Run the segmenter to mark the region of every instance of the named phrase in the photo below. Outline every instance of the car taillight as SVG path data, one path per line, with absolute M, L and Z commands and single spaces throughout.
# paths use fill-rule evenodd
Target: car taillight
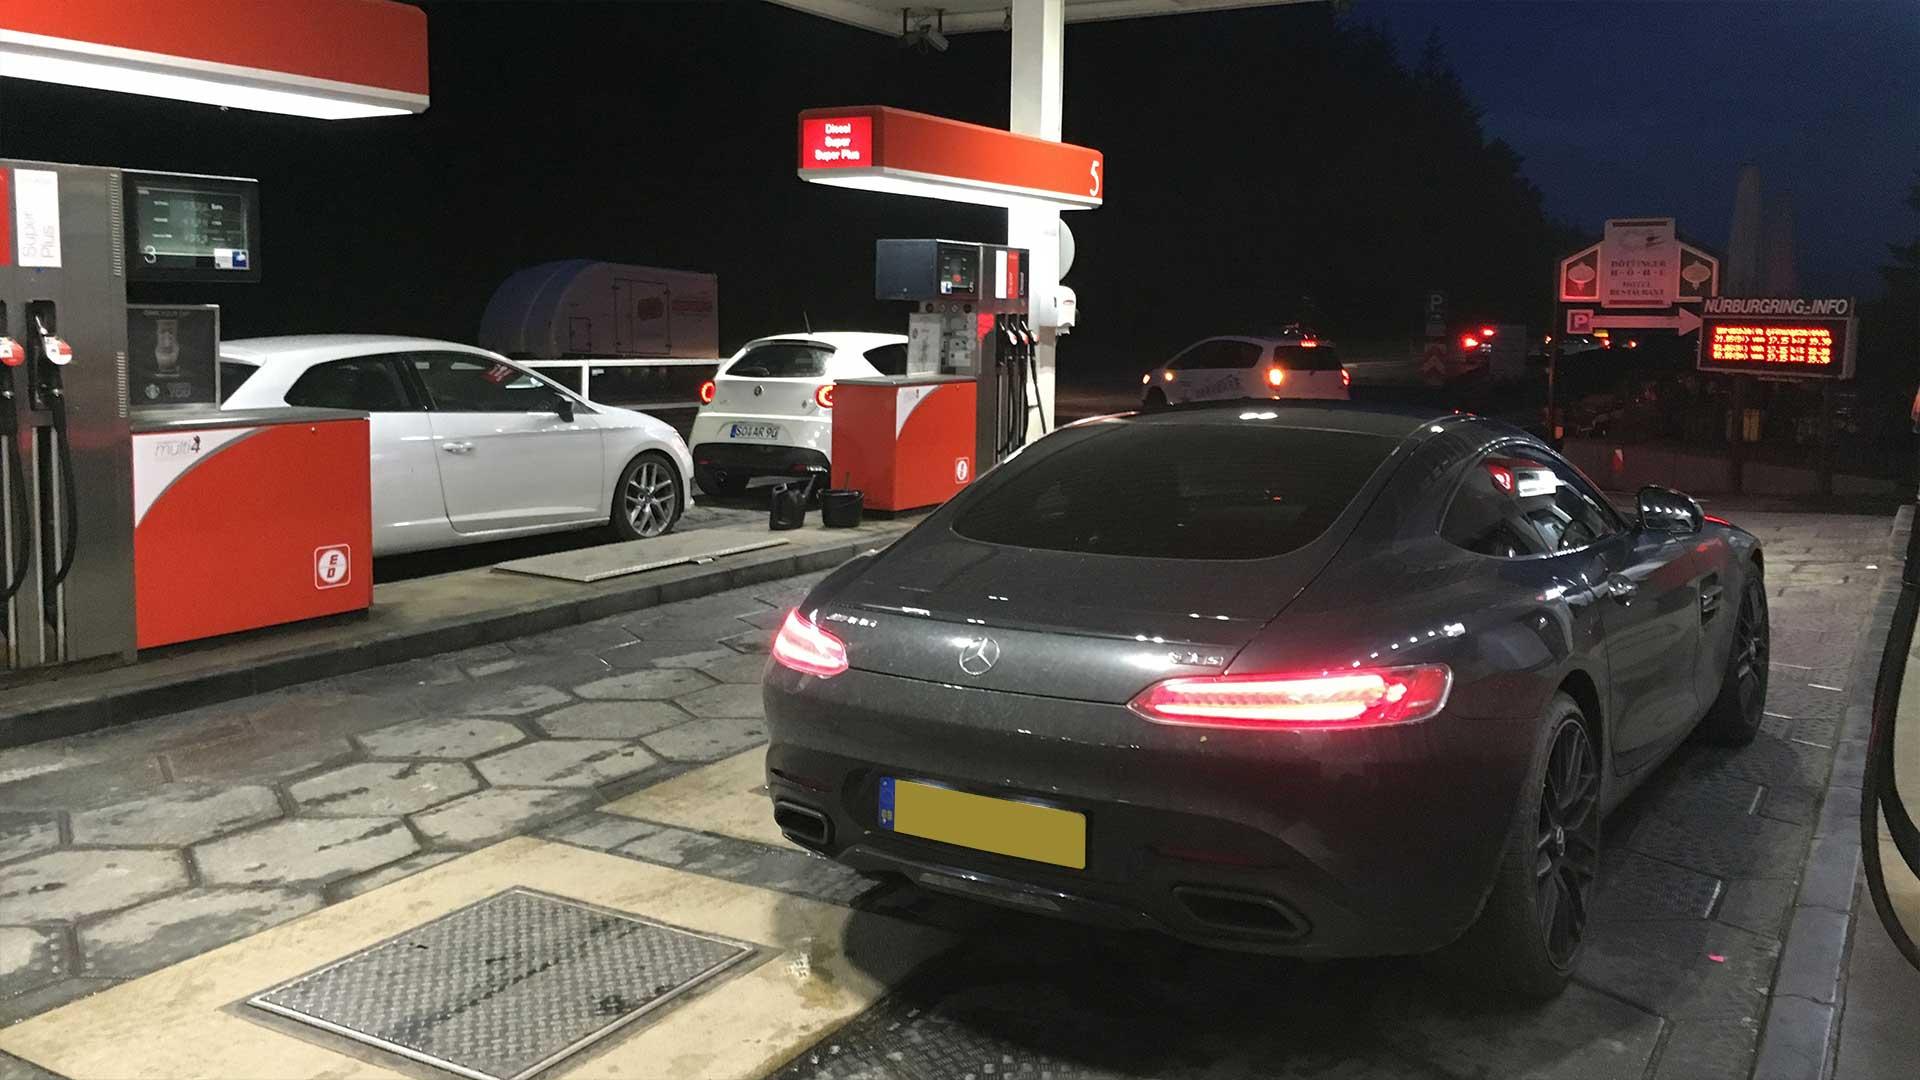
M 1490 463 L 1486 465 L 1486 470 L 1492 481 L 1503 493 L 1512 494 L 1515 489 L 1515 479 L 1513 471 L 1506 466 Z
M 1277 387 L 1283 385 L 1286 375 L 1285 370 L 1279 367 L 1268 368 L 1266 379 L 1270 386 Z
M 713 380 L 707 380 L 700 385 L 699 392 L 700 401 L 704 404 L 712 404 L 717 392 L 717 383 Z
M 1445 664 L 1365 669 L 1310 675 L 1233 675 L 1173 678 L 1150 686 L 1129 702 L 1129 708 L 1149 721 L 1177 725 L 1263 729 L 1373 726 L 1414 722 L 1432 717 L 1444 707 L 1451 688 L 1451 671 Z
M 817 387 L 814 393 L 815 402 L 823 409 L 831 409 L 833 405 L 833 386 L 830 382 Z
M 772 659 L 783 667 L 827 679 L 848 670 L 845 645 L 840 639 L 823 630 L 796 609 L 789 612 L 774 639 L 771 650 Z
M 1475 349 L 1479 344 L 1479 340 L 1475 337 L 1471 335 L 1464 335 L 1461 339 L 1461 344 L 1464 349 Z
M 1341 374 L 1341 379 L 1343 387 L 1350 388 L 1352 383 L 1352 377 L 1350 372 L 1342 367 Z
M 1480 336 L 1484 339 L 1488 339 L 1496 336 L 1496 328 L 1489 326 L 1485 326 L 1480 329 Z

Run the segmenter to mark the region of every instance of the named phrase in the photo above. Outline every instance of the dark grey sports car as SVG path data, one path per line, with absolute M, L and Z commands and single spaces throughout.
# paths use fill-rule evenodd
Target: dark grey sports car
M 1635 518 L 1622 515 L 1570 464 L 1532 436 L 1488 419 L 1262 402 L 1103 418 L 1060 430 L 989 474 L 882 553 L 852 561 L 820 584 L 779 630 L 765 681 L 769 782 L 777 821 L 789 838 L 871 874 L 898 874 L 926 888 L 1076 919 L 1160 929 L 1208 945 L 1308 956 L 1427 952 L 1459 941 L 1479 969 L 1513 992 L 1538 997 L 1560 990 L 1581 946 L 1600 865 L 1601 817 L 1697 726 L 1710 738 L 1740 744 L 1756 735 L 1767 685 L 1768 613 L 1757 539 L 1664 488 L 1643 489 Z

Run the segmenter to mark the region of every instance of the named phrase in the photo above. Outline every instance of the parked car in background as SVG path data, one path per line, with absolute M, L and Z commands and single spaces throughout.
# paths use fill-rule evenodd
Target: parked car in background
M 907 339 L 904 335 L 860 332 L 813 332 L 766 337 L 747 343 L 701 390 L 702 404 L 690 434 L 695 480 L 702 491 L 717 494 L 738 494 L 752 477 L 770 475 L 799 476 L 825 472 L 831 463 L 832 393 L 835 380 L 905 374 Z
M 1291 328 L 1274 335 L 1260 336 L 1228 335 L 1204 339 L 1184 349 L 1171 360 L 1143 375 L 1142 405 L 1148 409 L 1189 402 L 1253 398 L 1276 399 L 1348 399 L 1351 379 L 1341 365 L 1336 346 L 1310 333 Z
M 670 531 L 688 505 L 693 459 L 670 425 L 641 413 L 588 402 L 495 353 L 447 341 L 379 335 L 320 335 L 245 339 L 222 343 L 220 360 L 226 397 L 222 407 L 231 410 L 299 406 L 365 411 L 370 417 L 374 555 L 378 555 L 605 525 L 621 540 L 654 537 Z

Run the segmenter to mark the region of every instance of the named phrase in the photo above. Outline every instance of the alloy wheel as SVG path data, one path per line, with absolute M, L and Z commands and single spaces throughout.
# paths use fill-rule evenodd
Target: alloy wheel
M 1579 720 L 1570 718 L 1558 729 L 1548 759 L 1539 808 L 1535 866 L 1535 901 L 1539 930 L 1548 956 L 1558 968 L 1569 965 L 1581 942 L 1589 915 L 1599 860 L 1599 770 L 1591 742 Z
M 675 482 L 664 463 L 644 460 L 630 477 L 623 493 L 623 501 L 626 515 L 635 532 L 645 538 L 655 537 L 665 532 L 672 522 L 677 496 Z
M 1742 716 L 1756 722 L 1764 705 L 1769 667 L 1770 638 L 1764 588 L 1752 584 L 1743 600 L 1735 627 L 1734 644 L 1734 675 Z

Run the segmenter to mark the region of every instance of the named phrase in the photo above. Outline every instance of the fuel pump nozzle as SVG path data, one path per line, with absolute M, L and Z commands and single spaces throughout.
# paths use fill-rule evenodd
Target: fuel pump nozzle
M 7 500 L 6 531 L 11 550 L 4 566 L 5 577 L 0 579 L 0 605 L 10 601 L 24 585 L 30 568 L 31 550 L 27 494 L 18 440 L 19 425 L 16 404 L 15 370 L 26 363 L 26 348 L 8 335 L 4 303 L 0 305 L 0 452 L 5 458 L 5 491 L 0 497 Z
M 51 590 L 62 584 L 71 570 L 76 556 L 78 527 L 77 492 L 61 370 L 72 361 L 72 348 L 49 327 L 45 315 L 51 311 L 51 303 L 37 302 L 28 306 L 35 333 L 29 340 L 29 403 L 32 409 L 50 412 L 54 463 L 60 477 L 61 544 L 57 561 L 46 578 L 46 588 Z

